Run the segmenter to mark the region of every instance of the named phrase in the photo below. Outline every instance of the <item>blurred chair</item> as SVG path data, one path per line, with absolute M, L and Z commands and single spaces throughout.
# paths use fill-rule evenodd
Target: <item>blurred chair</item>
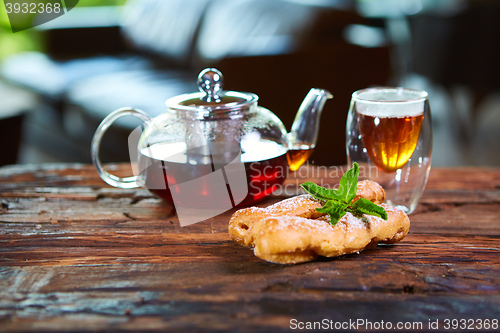
M 119 31 L 125 43 L 111 39 L 116 53 L 106 56 L 98 56 L 99 50 L 93 50 L 93 57 L 72 59 L 71 50 L 57 45 L 68 39 L 68 29 L 81 36 L 81 28 L 52 29 L 46 31 L 49 41 L 51 57 L 40 54 L 19 55 L 4 62 L 1 73 L 6 79 L 40 94 L 60 112 L 62 129 L 68 138 L 88 150 L 91 137 L 99 122 L 114 109 L 125 106 L 139 107 L 154 117 L 164 111 L 164 101 L 177 94 L 196 91 L 196 76 L 203 68 L 212 66 L 221 70 L 225 77 L 224 89 L 254 92 L 260 96 L 260 104 L 273 110 L 289 128 L 301 101 L 312 86 L 328 89 L 335 95 L 335 100 L 328 102 L 323 115 L 318 146 L 312 158 L 319 164 L 333 165 L 345 163 L 344 135 L 346 118 L 351 92 L 366 86 L 385 83 L 389 75 L 389 54 L 387 46 L 366 48 L 348 43 L 343 36 L 344 29 L 349 25 L 367 22 L 348 7 L 337 7 L 338 1 L 332 1 L 325 5 L 316 5 L 299 0 L 133 0 L 126 4 L 121 26 L 104 29 L 87 30 L 86 38 L 79 41 L 84 44 L 98 44 L 100 31 Z M 127 160 L 126 138 L 131 128 L 137 125 L 125 119 L 113 128 L 104 143 L 102 155 L 112 160 Z M 24 67 L 28 61 L 32 68 L 28 70 Z M 81 160 L 89 161 L 88 155 Z
M 500 2 L 492 0 L 455 1 L 454 6 L 449 6 L 446 10 L 432 11 L 413 17 L 411 22 L 414 30 L 414 68 L 416 72 L 427 76 L 437 83 L 441 84 L 451 93 L 452 101 L 462 100 L 454 105 L 455 119 L 460 125 L 461 137 L 465 144 L 473 141 L 476 136 L 481 135 L 476 128 L 482 116 L 479 112 L 481 104 L 494 92 L 500 90 L 500 44 L 498 40 L 498 33 L 500 29 Z M 459 95 L 464 95 L 464 90 L 459 87 L 463 87 L 472 91 L 472 102 L 469 108 L 465 105 L 463 96 L 453 96 L 456 89 Z

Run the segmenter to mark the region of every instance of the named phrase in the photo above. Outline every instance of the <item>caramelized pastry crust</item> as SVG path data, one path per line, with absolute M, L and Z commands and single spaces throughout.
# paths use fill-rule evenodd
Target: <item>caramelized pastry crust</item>
M 404 238 L 408 231 L 410 224 L 408 216 L 401 210 L 387 205 L 382 205 L 387 212 L 388 220 L 384 220 L 378 217 L 366 215 L 359 217 L 346 213 L 335 226 L 330 225 L 329 216 L 317 212 L 315 208 L 322 207 L 323 202 L 315 199 L 308 195 L 303 195 L 281 201 L 266 208 L 251 207 L 234 212 L 229 224 L 229 233 L 231 238 L 239 244 L 254 248 L 254 252 L 257 257 L 274 263 L 291 264 L 314 260 L 318 255 L 330 257 L 359 252 L 365 249 L 377 246 L 378 242 L 395 243 Z M 385 198 L 385 192 L 379 184 L 369 181 L 358 182 L 357 194 L 353 202 L 363 197 L 379 205 Z

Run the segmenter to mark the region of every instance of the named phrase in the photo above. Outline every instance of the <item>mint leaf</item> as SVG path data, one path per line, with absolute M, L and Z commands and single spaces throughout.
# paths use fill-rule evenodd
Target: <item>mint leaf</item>
M 359 167 L 358 163 L 354 162 L 353 167 L 346 172 L 340 180 L 339 185 L 338 193 L 342 201 L 348 204 L 350 204 L 356 195 L 357 189 L 357 185 L 359 173 Z
M 323 207 L 317 208 L 316 209 L 318 212 L 323 213 L 327 213 L 331 210 L 343 209 L 347 208 L 347 205 L 343 203 L 336 200 L 328 200 Z
M 328 189 L 311 182 L 301 184 L 302 188 L 313 197 L 320 200 L 326 201 L 323 207 L 315 209 L 320 213 L 329 214 L 331 226 L 335 226 L 342 217 L 348 212 L 356 215 L 360 215 L 364 214 L 377 216 L 387 220 L 387 214 L 383 207 L 377 205 L 366 199 L 362 198 L 351 204 L 356 195 L 359 172 L 359 165 L 354 161 L 353 167 L 344 174 L 339 183 L 339 190 Z
M 340 200 L 340 196 L 338 195 L 336 190 L 328 189 L 311 182 L 306 182 L 302 184 L 301 183 L 301 187 L 309 194 L 315 198 L 321 200 Z
M 326 202 L 324 206 L 320 208 L 316 208 L 316 210 L 320 213 L 326 213 L 330 215 L 330 224 L 334 227 L 337 223 L 346 213 L 348 205 L 344 203 L 340 202 L 336 200 L 330 200 Z
M 364 214 L 377 216 L 385 220 L 389 219 L 388 218 L 387 214 L 384 208 L 375 204 L 367 199 L 361 198 L 360 199 L 353 203 L 350 208 L 349 211 L 354 214 Z
M 354 162 L 353 167 L 346 172 L 342 177 L 339 183 L 339 187 L 337 190 L 329 189 L 320 186 L 314 183 L 310 182 L 306 182 L 300 185 L 305 191 L 315 198 L 322 200 L 337 200 L 346 204 L 350 204 L 356 195 L 357 189 L 357 185 L 359 173 L 359 167 L 358 163 Z

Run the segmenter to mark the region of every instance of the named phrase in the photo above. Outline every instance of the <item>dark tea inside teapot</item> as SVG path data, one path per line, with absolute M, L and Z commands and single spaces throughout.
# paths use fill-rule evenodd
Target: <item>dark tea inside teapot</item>
M 213 200 L 228 202 L 232 207 L 248 205 L 261 199 L 274 191 L 285 180 L 288 169 L 288 165 L 285 148 L 269 140 L 263 140 L 252 143 L 253 147 L 247 151 L 243 150 L 236 155 L 216 151 L 218 147 L 226 148 L 213 143 L 207 146 L 210 154 L 205 155 L 205 149 L 194 148 L 190 149 L 182 149 L 175 155 L 165 155 L 172 151 L 175 144 L 162 143 L 156 144 L 142 150 L 140 158 L 145 187 L 158 196 L 172 203 L 176 201 L 185 205 L 195 205 L 200 207 L 209 208 L 213 205 Z M 189 185 L 190 190 L 185 193 L 178 187 Z M 215 173 L 220 171 L 220 179 L 215 179 Z

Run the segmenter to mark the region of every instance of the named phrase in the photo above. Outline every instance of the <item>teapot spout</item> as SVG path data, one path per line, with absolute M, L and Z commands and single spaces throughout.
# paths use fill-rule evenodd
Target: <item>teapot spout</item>
M 333 96 L 328 90 L 312 88 L 309 92 L 301 104 L 294 121 L 291 132 L 288 135 L 288 139 L 289 149 L 314 149 L 317 139 L 319 131 L 320 117 L 322 111 L 326 100 L 333 98 Z

